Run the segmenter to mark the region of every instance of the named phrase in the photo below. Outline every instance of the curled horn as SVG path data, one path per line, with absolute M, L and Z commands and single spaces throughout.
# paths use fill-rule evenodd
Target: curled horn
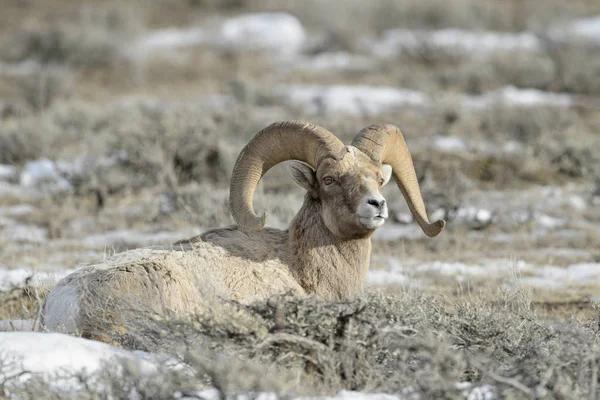
M 296 160 L 304 162 L 316 169 L 322 160 L 329 157 L 337 159 L 341 159 L 346 151 L 344 144 L 332 133 L 326 129 L 306 122 L 298 121 L 287 121 L 272 124 L 258 133 L 254 137 L 244 148 L 239 155 L 233 170 L 230 187 L 229 205 L 232 216 L 241 229 L 247 231 L 259 231 L 264 227 L 266 220 L 266 213 L 260 216 L 255 213 L 253 206 L 253 196 L 258 183 L 263 175 L 276 164 L 289 160 Z
M 415 171 L 412 159 L 400 129 L 393 125 L 372 125 L 361 130 L 353 140 L 352 145 L 368 155 L 373 161 L 391 165 L 393 172 L 393 176 L 407 203 L 416 221 L 427 236 L 432 237 L 436 236 L 445 228 L 445 221 L 441 219 L 431 224 L 427 216 Z

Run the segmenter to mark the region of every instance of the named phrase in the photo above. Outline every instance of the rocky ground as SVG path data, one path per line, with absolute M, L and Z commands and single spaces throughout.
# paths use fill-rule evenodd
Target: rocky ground
M 437 0 L 368 3 L 349 1 L 342 7 L 316 1 L 294 5 L 273 0 L 130 3 L 54 0 L 43 6 L 8 0 L 0 16 L 0 297 L 0 319 L 35 319 L 37 305 L 55 281 L 79 266 L 94 263 L 115 252 L 153 244 L 167 244 L 231 222 L 227 207 L 229 175 L 238 152 L 255 133 L 275 120 L 305 119 L 329 129 L 347 142 L 362 128 L 373 123 L 392 123 L 402 128 L 413 157 L 430 217 L 448 219 L 447 230 L 436 239 L 427 239 L 415 225 L 399 192 L 391 184 L 385 191 L 393 218 L 376 235 L 368 288 L 395 296 L 415 291 L 454 310 L 458 302 L 483 296 L 482 304 L 498 304 L 488 294 L 525 292 L 540 321 L 562 322 L 566 316 L 595 319 L 600 290 L 600 18 L 600 5 L 594 1 L 558 2 L 506 2 L 461 0 L 452 6 Z M 265 176 L 257 192 L 255 206 L 269 211 L 271 226 L 285 227 L 301 204 L 302 192 L 279 166 Z M 338 389 L 367 390 L 363 384 L 330 386 Z M 379 390 L 397 392 L 398 387 L 379 386 Z

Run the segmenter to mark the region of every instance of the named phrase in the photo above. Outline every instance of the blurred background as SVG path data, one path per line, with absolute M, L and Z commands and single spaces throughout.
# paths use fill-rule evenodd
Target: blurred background
M 233 222 L 227 208 L 230 171 L 239 151 L 256 132 L 275 121 L 301 118 L 326 127 L 347 142 L 362 128 L 373 123 L 390 123 L 401 127 L 411 151 L 430 216 L 449 220 L 447 231 L 434 240 L 425 237 L 414 222 L 398 190 L 390 184 L 385 193 L 391 207 L 391 220 L 376 234 L 369 285 L 410 286 L 457 295 L 493 287 L 520 284 L 530 288 L 539 303 L 589 302 L 600 294 L 600 3 L 596 0 L 378 0 L 310 1 L 256 0 L 148 0 L 144 1 L 2 0 L 0 18 L 0 289 L 6 292 L 33 280 L 53 280 L 81 265 L 97 262 L 114 252 L 145 245 L 166 244 Z M 269 210 L 269 225 L 284 229 L 300 206 L 304 195 L 279 166 L 265 176 L 254 199 L 257 210 Z

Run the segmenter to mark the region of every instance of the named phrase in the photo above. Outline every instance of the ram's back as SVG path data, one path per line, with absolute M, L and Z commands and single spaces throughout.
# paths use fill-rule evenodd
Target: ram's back
M 276 293 L 288 291 L 304 293 L 280 257 L 281 251 L 287 240 L 287 232 L 269 229 L 252 234 L 244 233 L 231 228 L 224 228 L 166 247 L 156 247 L 132 250 L 115 255 L 98 264 L 81 268 L 60 281 L 47 297 L 43 311 L 43 324 L 46 329 L 54 331 L 77 332 L 107 341 L 106 332 L 121 334 L 137 321 L 150 315 L 180 315 L 194 312 L 215 302 L 230 299 L 246 303 L 265 298 Z

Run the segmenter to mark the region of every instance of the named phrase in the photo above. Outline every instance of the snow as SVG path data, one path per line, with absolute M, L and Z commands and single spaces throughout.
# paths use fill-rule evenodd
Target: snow
M 547 106 L 569 107 L 574 104 L 572 97 L 568 94 L 547 92 L 535 89 L 521 89 L 510 85 L 500 89 L 478 96 L 469 96 L 467 95 L 459 96 L 458 100 L 461 106 L 468 108 L 483 109 L 496 105 L 503 105 L 524 107 Z
M 365 48 L 377 56 L 384 58 L 395 57 L 405 52 L 418 52 L 427 49 L 442 50 L 451 54 L 462 55 L 471 54 L 478 55 L 495 52 L 521 51 L 538 52 L 543 51 L 543 46 L 536 33 L 527 31 L 516 33 L 509 33 L 490 31 L 474 31 L 450 28 L 439 30 L 418 30 L 396 29 L 385 31 L 380 39 L 369 39 L 365 41 Z M 552 37 L 565 41 L 582 38 L 594 41 L 600 41 L 600 16 L 594 16 L 575 20 L 563 27 L 556 27 L 548 29 L 547 33 Z
M 303 26 L 297 18 L 287 13 L 256 13 L 230 18 L 223 23 L 220 33 L 225 45 L 232 49 L 243 50 L 271 50 L 286 54 L 294 54 L 299 52 L 304 43 L 306 36 Z
M 335 52 L 324 52 L 295 62 L 291 65 L 295 65 L 300 69 L 330 70 L 334 69 L 341 70 L 364 71 L 368 71 L 376 65 L 376 61 L 371 57 L 353 54 L 343 51 L 339 51 Z
M 404 398 L 396 395 L 381 393 L 370 393 L 351 391 L 342 390 L 334 396 L 317 396 L 289 397 L 294 400 L 400 400 Z M 183 395 L 175 397 L 181 400 L 203 399 L 206 400 L 220 400 L 222 397 L 220 391 L 214 388 L 203 390 L 192 393 L 188 396 Z M 246 400 L 250 398 L 257 400 L 277 400 L 278 398 L 277 394 L 266 392 L 240 394 L 233 398 L 240 400 Z
M 464 139 L 454 136 L 439 136 L 433 138 L 433 144 L 436 149 L 440 151 L 447 152 L 463 152 L 468 150 L 468 147 Z
M 490 210 L 482 208 L 471 206 L 462 206 L 448 213 L 448 218 L 452 219 L 456 223 L 461 223 L 470 225 L 473 228 L 481 228 L 488 225 L 492 222 L 493 214 Z
M 436 103 L 445 104 L 454 104 L 461 107 L 479 110 L 483 110 L 500 105 L 518 107 L 528 107 L 545 106 L 568 107 L 575 103 L 569 94 L 546 92 L 535 89 L 520 89 L 513 86 L 509 86 L 478 96 L 465 95 L 441 96 L 434 98 L 423 92 L 408 89 L 385 86 L 351 85 L 332 85 L 328 86 L 312 85 L 281 85 L 272 90 L 272 96 L 293 107 L 299 107 L 306 113 L 311 115 L 320 114 L 375 115 L 394 112 L 405 106 L 434 107 Z M 457 137 L 440 137 L 434 139 L 434 146 L 440 150 L 448 152 L 468 150 L 468 146 L 465 141 Z
M 368 284 L 373 285 L 399 284 L 404 285 L 408 284 L 410 281 L 409 277 L 397 271 L 391 270 L 380 270 L 374 269 L 369 271 L 368 276 Z
M 488 274 L 492 266 L 476 265 L 472 265 L 456 262 L 443 262 L 435 262 L 422 264 L 415 267 L 414 270 L 421 273 L 434 273 L 442 275 L 462 277 L 466 275 L 479 276 Z
M 520 275 L 520 281 L 529 286 L 543 288 L 564 288 L 574 286 L 585 286 L 592 282 L 600 282 L 600 263 L 576 263 L 564 267 L 553 265 L 534 265 L 521 260 L 501 259 L 483 259 L 480 263 L 472 264 L 457 262 L 449 262 L 439 261 L 424 263 L 418 263 L 412 266 L 403 266 L 397 259 L 390 258 L 379 261 L 379 265 L 387 263 L 387 268 L 379 269 L 371 269 L 368 273 L 367 280 L 370 285 L 381 285 L 389 283 L 399 283 L 403 284 L 409 281 L 408 277 L 418 280 L 423 276 L 438 275 L 455 278 L 459 282 L 469 278 L 478 277 L 501 278 L 505 279 Z
M 17 169 L 15 166 L 4 164 L 0 164 L 0 181 L 15 181 L 18 175 Z
M 0 333 L 0 354 L 4 361 L 3 368 L 0 372 L 0 382 L 12 375 L 27 372 L 16 381 L 12 381 L 13 385 L 24 384 L 34 375 L 40 375 L 46 380 L 52 383 L 52 387 L 64 390 L 76 390 L 80 384 L 75 375 L 82 375 L 87 376 L 101 371 L 109 363 L 116 362 L 120 363 L 125 361 L 132 365 L 143 375 L 150 375 L 158 371 L 158 362 L 152 362 L 150 357 L 146 357 L 103 343 L 57 333 L 23 332 Z
M 151 32 L 137 40 L 129 52 L 142 55 L 159 50 L 180 49 L 204 44 L 214 47 L 239 52 L 258 50 L 270 52 L 274 55 L 293 55 L 299 53 L 306 39 L 306 33 L 300 21 L 292 15 L 285 13 L 256 13 L 237 16 L 224 20 L 217 30 L 208 27 L 172 28 L 156 30 Z
M 0 333 L 0 354 L 4 365 L 0 372 L 0 382 L 7 378 L 23 373 L 22 375 L 8 381 L 5 387 L 7 393 L 21 386 L 25 386 L 32 377 L 37 376 L 50 384 L 52 389 L 75 396 L 79 390 L 84 388 L 80 375 L 90 389 L 102 390 L 101 384 L 94 375 L 110 370 L 111 374 L 120 375 L 124 362 L 143 376 L 151 377 L 159 372 L 161 366 L 179 370 L 186 367 L 181 363 L 166 356 L 136 351 L 132 352 L 103 343 L 57 333 L 23 332 Z M 334 396 L 298 397 L 294 399 L 301 400 L 398 400 L 404 396 L 381 393 L 367 393 L 351 391 L 340 391 Z M 200 391 L 184 393 L 179 392 L 172 394 L 175 399 L 197 399 L 216 400 L 221 398 L 221 392 L 214 387 Z M 277 399 L 277 394 L 268 392 L 240 394 L 235 398 L 240 400 L 250 398 L 265 400 Z M 402 392 L 411 393 L 410 388 Z
M 538 51 L 542 48 L 540 42 L 533 33 L 527 32 L 513 34 L 489 31 L 473 31 L 457 29 L 446 29 L 434 31 L 418 30 L 395 29 L 384 32 L 381 40 L 367 41 L 369 47 L 374 54 L 381 57 L 390 57 L 399 55 L 404 51 L 413 51 L 429 48 L 440 49 L 457 54 L 476 53 L 480 54 L 486 52 L 522 50 L 529 51 Z
M 71 185 L 60 173 L 55 162 L 45 158 L 37 160 L 28 162 L 25 166 L 21 174 L 20 180 L 20 184 L 25 187 L 30 187 L 41 188 L 46 187 L 54 191 L 71 190 Z
M 15 184 L 7 182 L 0 180 L 0 199 L 5 198 L 17 199 L 20 201 L 34 201 L 40 199 L 44 194 L 34 190 L 20 186 L 19 184 Z
M 21 331 L 32 331 L 33 329 L 34 321 L 32 320 L 14 319 L 16 320 L 0 320 L 0 332 Z
M 422 106 L 431 102 L 426 94 L 417 91 L 381 86 L 353 85 L 336 85 L 328 86 L 306 85 L 292 85 L 278 88 L 276 92 L 290 105 L 302 108 L 308 114 L 319 114 L 323 113 L 330 114 L 372 115 L 396 111 L 404 105 Z
M 185 47 L 193 46 L 204 43 L 209 41 L 209 35 L 206 30 L 198 28 L 184 29 L 169 28 L 154 31 L 138 41 L 135 46 L 138 50 L 145 51 Z
M 600 16 L 595 16 L 593 17 L 578 19 L 574 21 L 569 25 L 568 29 L 572 34 L 597 41 L 600 41 Z
M 4 216 L 15 217 L 28 215 L 35 211 L 35 207 L 28 204 L 18 204 L 20 205 L 8 206 L 0 207 L 0 215 Z
M 31 269 L 19 268 L 13 269 L 9 269 L 4 266 L 0 265 L 0 290 L 5 291 L 15 287 L 20 287 L 24 286 L 26 282 L 32 286 L 42 286 L 53 285 L 61 279 L 75 270 L 71 269 L 67 269 L 58 271 L 35 271 Z
M 47 229 L 34 225 L 28 225 L 8 224 L 0 233 L 0 241 L 9 241 L 25 243 L 36 243 L 40 244 L 46 242 L 47 238 Z
M 374 233 L 373 237 L 375 240 L 388 241 L 396 241 L 400 239 L 421 239 L 425 237 L 425 235 L 417 224 L 403 225 L 385 225 Z
M 578 195 L 572 195 L 567 198 L 568 202 L 569 205 L 574 209 L 578 211 L 583 211 L 587 209 L 588 207 L 586 200 L 582 197 Z
M 540 105 L 561 106 L 569 106 L 573 104 L 573 101 L 570 95 L 562 93 L 552 93 L 534 89 L 520 89 L 513 86 L 508 86 L 499 90 L 497 93 L 500 102 L 508 103 L 515 106 L 536 106 Z
M 554 217 L 543 213 L 534 213 L 535 220 L 540 226 L 551 229 L 563 227 L 566 225 L 568 220 L 565 218 Z

